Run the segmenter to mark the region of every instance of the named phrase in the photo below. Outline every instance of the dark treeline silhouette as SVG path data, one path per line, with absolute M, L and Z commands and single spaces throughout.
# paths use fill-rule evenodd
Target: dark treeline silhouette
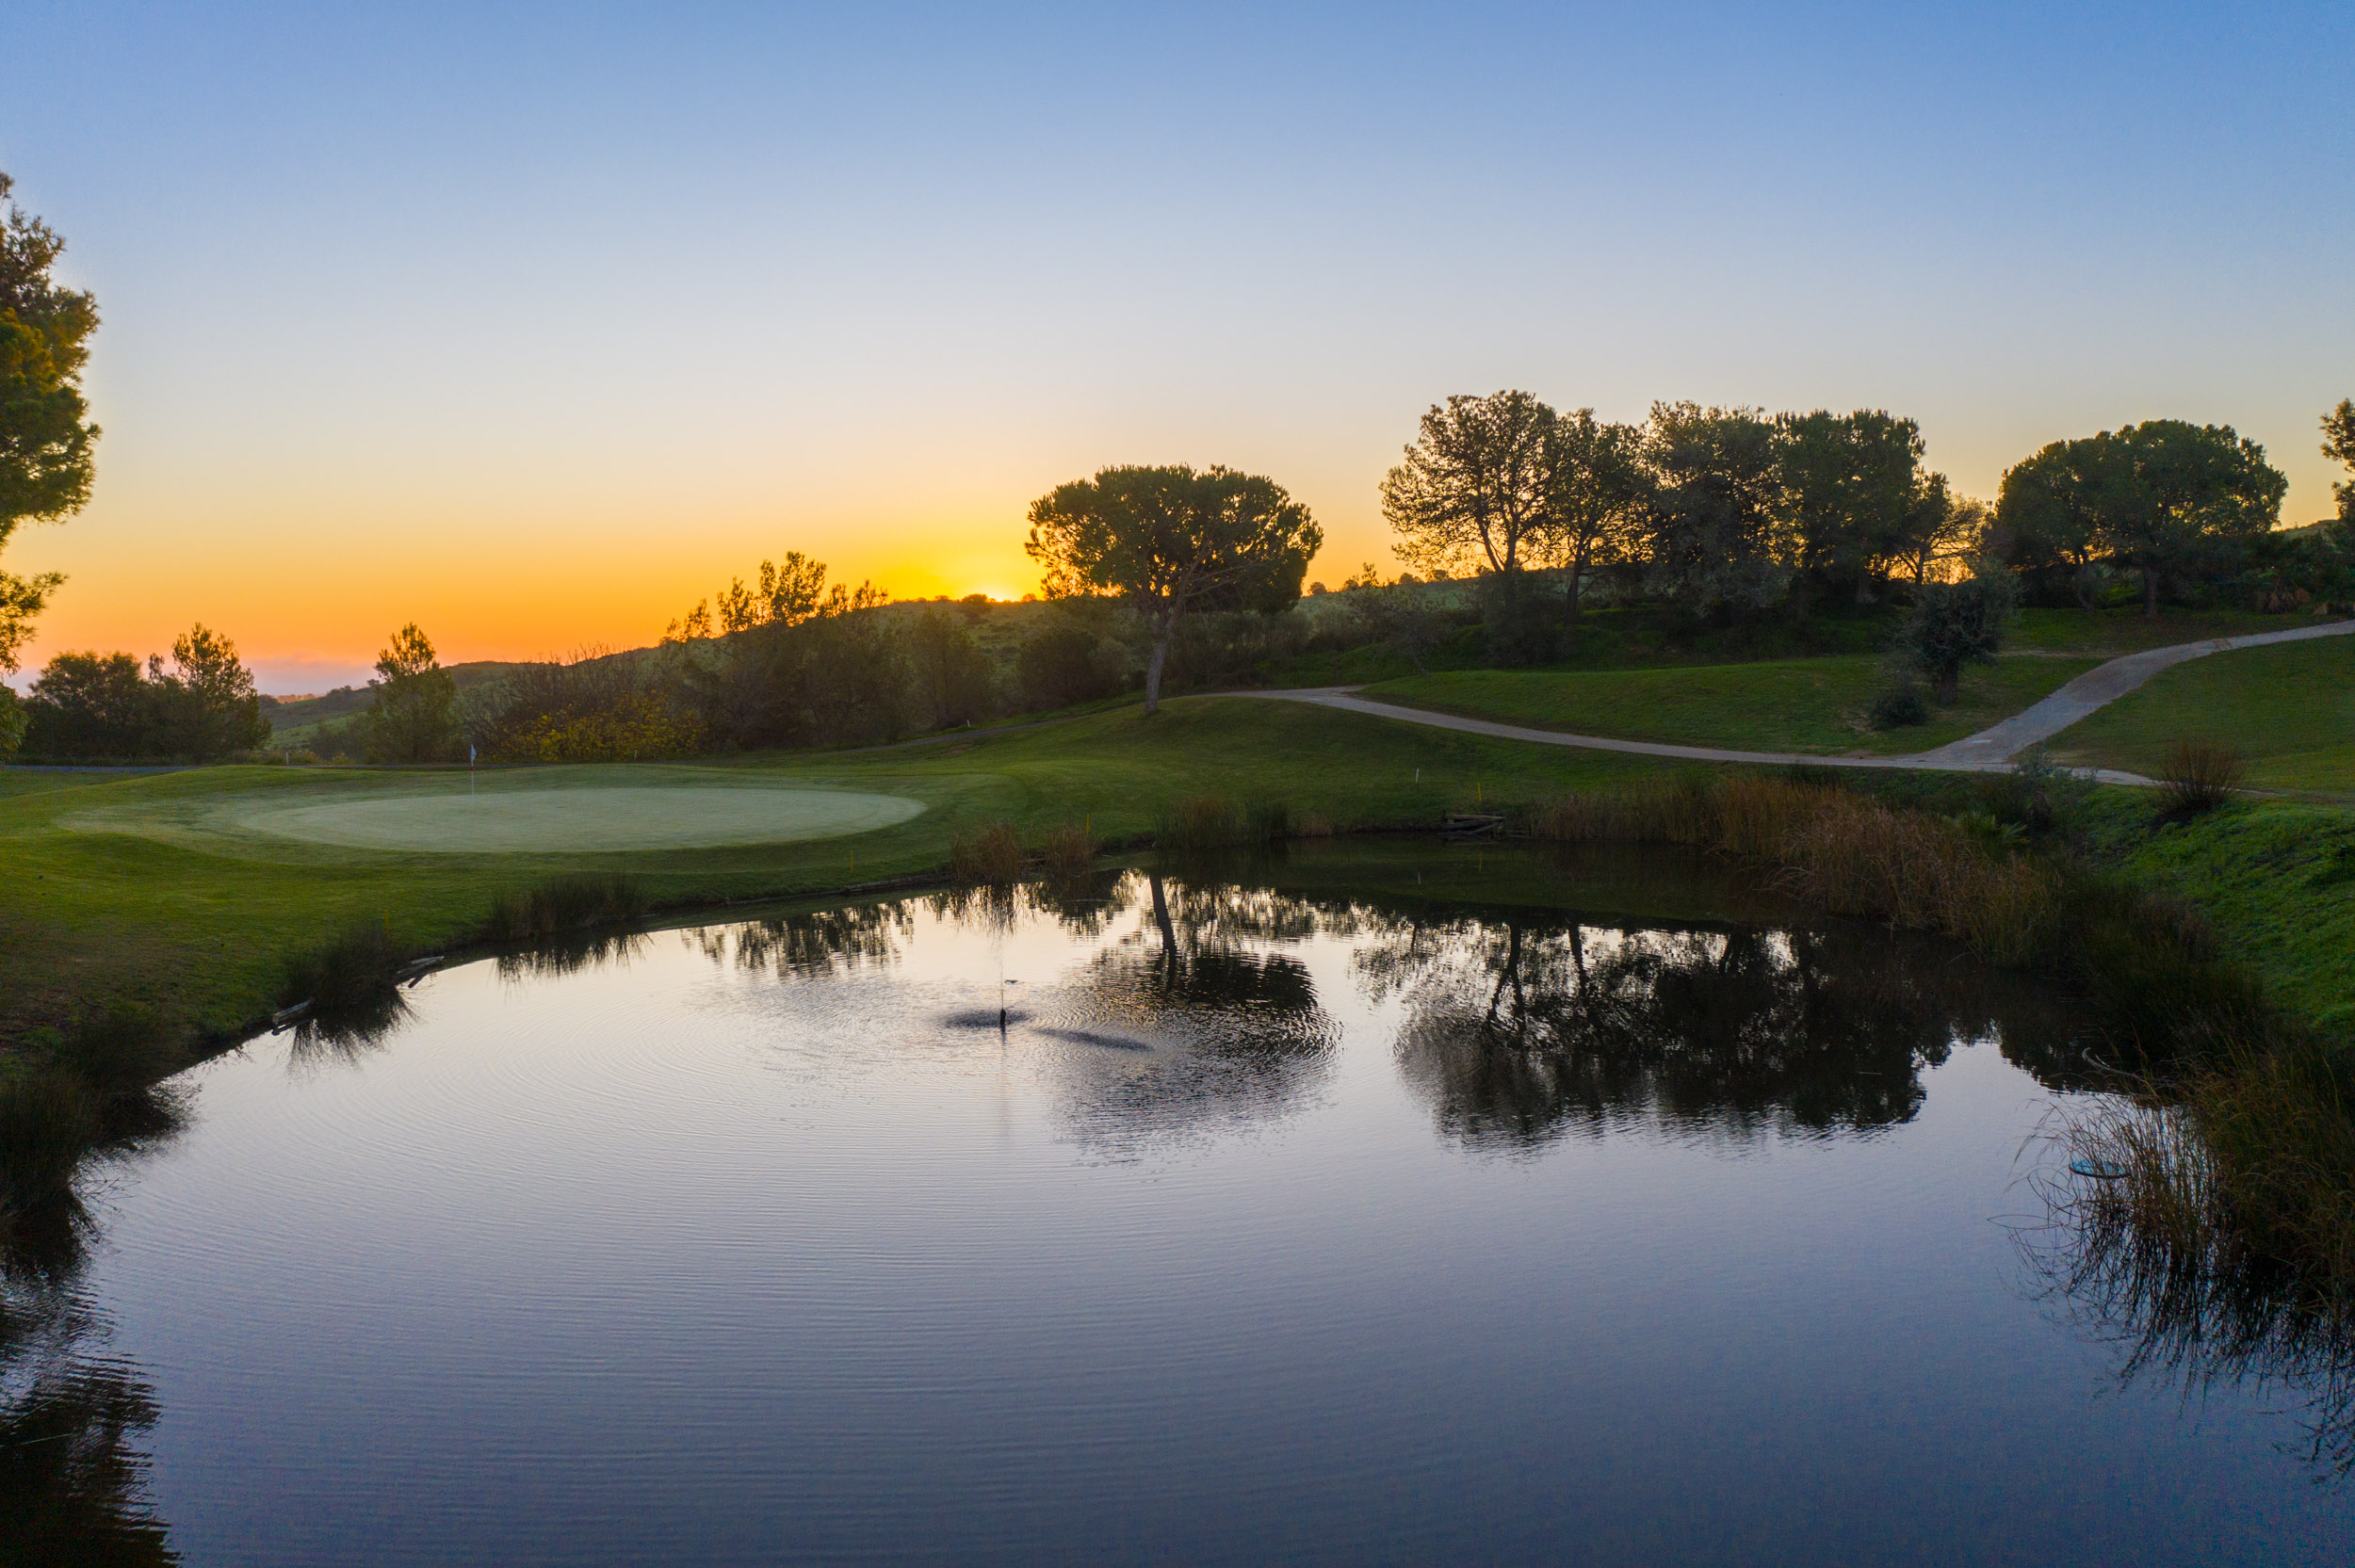
M 170 669 L 158 655 L 142 662 L 126 653 L 72 652 L 53 656 L 34 684 L 25 702 L 22 751 L 26 757 L 65 761 L 152 759 L 217 760 L 259 747 L 270 733 L 251 676 L 231 640 L 198 624 L 175 641 Z
M 2279 529 L 2285 481 L 2258 446 L 2227 428 L 2160 419 L 2048 445 L 2008 471 L 1994 507 L 1955 493 L 1945 477 L 1924 466 L 1925 443 L 1917 422 L 1881 411 L 1782 412 L 1661 402 L 1640 425 L 1599 423 L 1589 409 L 1561 414 L 1527 392 L 1510 390 L 1434 405 L 1381 491 L 1401 557 L 1421 572 L 1477 578 L 1491 656 L 1499 663 L 1537 663 L 1557 655 L 1597 590 L 1614 603 L 1652 603 L 1696 624 L 1732 625 L 1774 617 L 1802 623 L 1824 607 L 1912 601 L 1930 583 L 2001 574 L 2019 597 L 2038 605 L 2243 605 L 2262 610 L 2355 599 L 2355 543 L 2346 515 L 2316 529 Z M 2338 412 L 2324 420 L 2327 454 L 2355 462 L 2355 441 Z

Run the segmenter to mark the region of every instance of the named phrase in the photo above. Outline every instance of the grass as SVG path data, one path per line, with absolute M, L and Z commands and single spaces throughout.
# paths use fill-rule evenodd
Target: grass
M 485 770 L 482 790 L 755 784 L 845 788 L 903 796 L 928 808 L 915 818 L 852 836 L 795 843 L 585 853 L 417 854 L 304 842 L 257 832 L 247 825 L 254 809 L 415 795 L 435 784 L 463 795 L 465 771 L 227 768 L 165 772 L 0 773 L 0 1043 L 72 1026 L 110 997 L 137 1001 L 184 1028 L 219 1039 L 270 1011 L 291 960 L 361 922 L 375 923 L 400 954 L 437 952 L 482 929 L 496 900 L 561 878 L 627 876 L 650 909 L 813 893 L 946 869 L 953 837 L 1003 821 L 1030 847 L 1076 821 L 1107 845 L 1142 840 L 1180 800 L 1202 795 L 1275 801 L 1335 829 L 1435 825 L 1446 811 L 1473 800 L 1528 804 L 1652 770 L 1643 760 L 1572 753 L 1256 700 L 1203 699 L 1171 703 L 1152 720 L 1132 705 L 1021 732 L 859 753 L 762 755 L 684 764 Z
M 1367 688 L 1368 698 L 1556 730 L 1618 738 L 1746 750 L 1825 753 L 1897 754 L 1925 750 L 1960 738 L 2023 708 L 2093 665 L 2089 658 L 2013 657 L 1967 672 L 1956 705 L 1935 710 L 1928 724 L 1890 731 L 1873 730 L 1867 713 L 1888 678 L 1879 657 L 1855 655 L 1827 658 L 1623 671 L 1454 671 L 1387 681 Z
M 2215 655 L 2165 670 L 2142 687 L 2063 732 L 2054 742 L 2055 754 L 2074 764 L 2117 768 L 2158 777 L 2172 748 L 2184 743 L 2229 743 L 2248 763 L 2247 784 L 2253 788 L 2355 798 L 2355 637 L 2320 639 Z

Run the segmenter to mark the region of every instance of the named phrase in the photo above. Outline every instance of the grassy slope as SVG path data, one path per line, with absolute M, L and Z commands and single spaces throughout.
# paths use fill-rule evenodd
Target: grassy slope
M 908 823 L 862 835 L 797 845 L 625 854 L 410 855 L 351 850 L 268 838 L 238 830 L 230 808 L 260 795 L 277 802 L 463 788 L 463 771 L 222 768 L 166 773 L 0 773 L 0 854 L 11 873 L 0 885 L 0 1040 L 72 1019 L 111 995 L 137 999 L 205 1029 L 231 1030 L 268 1010 L 287 960 L 354 919 L 384 919 L 403 946 L 430 950 L 476 928 L 495 894 L 570 871 L 629 872 L 658 901 L 702 901 L 824 890 L 945 866 L 950 834 L 966 825 L 1009 817 L 1033 841 L 1056 825 L 1087 820 L 1100 839 L 1147 833 L 1164 806 L 1189 794 L 1213 791 L 1244 800 L 1278 800 L 1340 825 L 1427 825 L 1456 803 L 1538 800 L 1649 769 L 1637 760 L 1497 742 L 1360 717 L 1245 699 L 1175 702 L 1150 721 L 1132 706 L 1015 734 L 866 753 L 783 754 L 674 766 L 519 770 L 485 776 L 485 787 L 760 778 L 884 790 L 921 798 L 931 809 Z
M 1647 670 L 1441 672 L 1384 682 L 1366 688 L 1369 697 L 1559 730 L 1616 737 L 1753 750 L 1893 754 L 1925 750 L 1968 735 L 2027 705 L 2095 663 L 2087 658 L 2013 657 L 1967 675 L 1956 706 L 1935 711 L 1931 724 L 1876 733 L 1865 722 L 1866 708 L 1886 679 L 1879 659 L 1851 656 Z
M 2165 671 L 2140 688 L 2073 726 L 2055 738 L 2055 752 L 2070 762 L 2125 768 L 2155 776 L 2165 769 L 2168 750 L 2182 740 L 2217 741 L 2232 745 L 2250 759 L 2250 783 L 2260 788 L 2355 794 L 2355 637 L 2285 644 L 2217 655 Z
M 2152 827 L 2151 801 L 2136 792 L 2106 792 L 2101 806 L 2104 857 L 2173 887 L 2204 910 L 2216 925 L 2225 954 L 2255 968 L 2277 1001 L 2346 1032 L 2355 1031 L 2355 815 L 2331 805 L 2284 800 L 2243 800 L 2190 824 Z

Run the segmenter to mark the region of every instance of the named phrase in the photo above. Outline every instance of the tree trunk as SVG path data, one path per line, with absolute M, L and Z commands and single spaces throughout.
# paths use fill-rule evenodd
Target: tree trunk
M 2158 576 L 2154 567 L 2146 561 L 2143 567 L 2145 607 L 2146 619 L 2156 620 L 2159 614 L 2157 591 Z
M 1941 706 L 1951 706 L 1958 699 L 1959 666 L 1950 666 L 1941 670 L 1938 673 L 1935 684 L 1935 701 Z
M 1581 591 L 1583 574 L 1587 553 L 1582 548 L 1573 558 L 1567 566 L 1566 624 L 1574 630 L 1580 622 L 1582 613 Z
M 1157 711 L 1161 682 L 1173 625 L 1172 621 L 1164 620 L 1155 625 L 1146 671 L 1145 712 L 1149 717 Z

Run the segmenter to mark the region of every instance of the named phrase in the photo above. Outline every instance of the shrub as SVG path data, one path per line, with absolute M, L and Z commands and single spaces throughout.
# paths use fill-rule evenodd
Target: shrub
M 1897 633 L 1896 649 L 1911 667 L 1935 686 L 1935 700 L 1943 706 L 1957 701 L 1960 672 L 1967 664 L 1991 662 L 2001 647 L 2006 626 L 2017 607 L 2017 588 L 2008 573 L 1994 570 L 1957 583 L 1925 583 L 1917 591 L 1916 602 Z
M 1928 722 L 1930 711 L 1919 683 L 1909 678 L 1902 678 L 1888 686 L 1875 697 L 1869 710 L 1869 719 L 1875 729 L 1886 730 L 1914 726 Z
M 2228 802 L 2240 787 L 2247 768 L 2241 754 L 2230 747 L 2205 741 L 2183 741 L 2170 747 L 2160 786 L 2163 818 L 2176 820 L 2187 819 L 2214 810 Z
M 960 882 L 1002 886 L 1019 880 L 1027 859 L 1012 823 L 1003 821 L 952 836 L 950 853 L 951 876 Z

